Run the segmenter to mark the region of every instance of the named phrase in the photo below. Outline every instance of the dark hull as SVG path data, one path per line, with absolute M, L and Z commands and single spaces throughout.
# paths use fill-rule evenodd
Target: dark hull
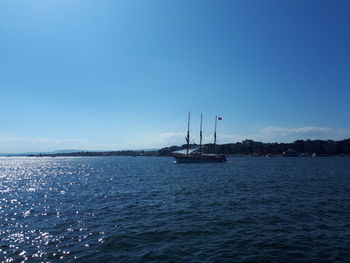
M 174 156 L 176 163 L 222 163 L 227 161 L 226 156 L 224 155 L 184 155 L 182 156 Z

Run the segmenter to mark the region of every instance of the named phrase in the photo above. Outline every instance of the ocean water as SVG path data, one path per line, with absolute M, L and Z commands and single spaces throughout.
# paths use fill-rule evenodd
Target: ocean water
M 174 164 L 172 158 L 142 157 L 103 157 L 57 158 L 0 158 L 0 262 L 242 262 L 350 262 L 350 158 L 230 158 L 225 164 Z

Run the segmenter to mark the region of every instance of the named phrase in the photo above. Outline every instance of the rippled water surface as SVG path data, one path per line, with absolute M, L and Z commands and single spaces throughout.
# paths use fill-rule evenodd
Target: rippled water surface
M 350 262 L 350 158 L 230 158 L 226 164 L 174 164 L 172 158 L 141 157 L 116 157 L 58 158 L 0 158 L 0 262 L 216 262 Z

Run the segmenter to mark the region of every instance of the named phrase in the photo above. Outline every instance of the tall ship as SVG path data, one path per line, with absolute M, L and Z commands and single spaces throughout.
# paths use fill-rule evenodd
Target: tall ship
M 221 120 L 221 118 L 216 116 L 215 119 L 214 142 L 214 154 L 207 154 L 203 153 L 202 138 L 202 115 L 201 113 L 200 130 L 200 143 L 199 148 L 191 149 L 190 148 L 190 111 L 188 114 L 188 121 L 186 141 L 187 145 L 186 146 L 186 150 L 185 152 L 181 151 L 177 151 L 173 152 L 173 155 L 175 159 L 176 163 L 219 163 L 226 162 L 227 160 L 226 155 L 222 154 L 217 154 L 216 151 L 216 137 L 217 119 Z

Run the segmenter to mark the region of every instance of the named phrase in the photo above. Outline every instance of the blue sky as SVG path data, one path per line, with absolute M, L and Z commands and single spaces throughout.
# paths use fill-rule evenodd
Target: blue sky
M 215 114 L 223 116 L 218 127 L 218 142 L 238 141 L 247 138 L 263 141 L 292 141 L 296 139 L 340 139 L 350 137 L 349 111 L 350 87 L 350 2 L 346 0 L 328 1 L 304 0 L 276 1 L 251 0 L 247 1 L 159 0 L 142 1 L 38 0 L 26 1 L 2 0 L 0 7 L 0 152 L 47 151 L 67 148 L 73 149 L 101 150 L 151 148 L 184 143 L 185 120 L 188 110 L 192 112 L 192 132 L 195 137 L 198 133 L 200 113 L 204 114 L 204 137 L 207 142 L 211 141 Z

